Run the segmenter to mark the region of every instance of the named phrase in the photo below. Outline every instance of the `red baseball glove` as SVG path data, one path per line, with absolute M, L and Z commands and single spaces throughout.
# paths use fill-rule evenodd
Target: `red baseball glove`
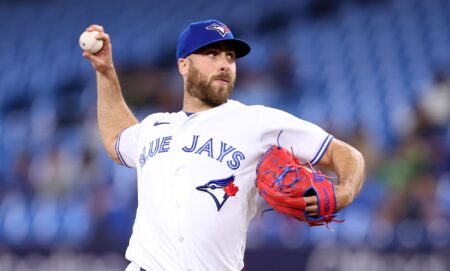
M 331 221 L 339 221 L 334 219 L 336 211 L 336 201 L 334 185 L 319 172 L 305 166 L 301 164 L 295 156 L 285 148 L 274 145 L 268 149 L 259 162 L 256 169 L 257 174 L 256 185 L 259 189 L 259 193 L 272 208 L 277 211 L 305 222 L 312 226 L 328 225 Z M 315 195 L 318 198 L 318 216 L 312 217 L 307 215 L 305 210 L 306 204 L 303 197 Z

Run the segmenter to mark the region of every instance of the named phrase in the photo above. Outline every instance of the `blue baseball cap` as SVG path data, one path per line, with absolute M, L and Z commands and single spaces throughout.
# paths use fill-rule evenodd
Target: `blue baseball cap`
M 236 54 L 236 58 L 242 57 L 248 54 L 251 49 L 250 45 L 246 42 L 239 39 L 235 39 L 232 33 L 226 25 L 217 20 L 207 20 L 203 21 L 191 23 L 180 35 L 177 42 L 177 60 L 180 58 L 184 58 L 196 51 L 206 46 L 223 41 L 225 41 L 231 45 Z

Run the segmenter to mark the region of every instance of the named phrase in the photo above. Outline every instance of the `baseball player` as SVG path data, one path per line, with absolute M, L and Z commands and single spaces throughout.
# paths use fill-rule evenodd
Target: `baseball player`
M 102 141 L 110 157 L 116 162 L 137 170 L 138 208 L 126 256 L 130 263 L 126 271 L 143 270 L 241 270 L 244 266 L 243 260 L 248 226 L 256 212 L 257 190 L 255 186 L 256 166 L 261 156 L 269 146 L 278 140 L 290 148 L 301 161 L 312 165 L 319 164 L 333 170 L 339 176 L 339 182 L 335 187 L 337 211 L 349 205 L 361 188 L 363 182 L 364 162 L 360 153 L 349 145 L 335 138 L 319 127 L 282 111 L 262 106 L 248 106 L 229 98 L 236 80 L 236 60 L 248 54 L 251 49 L 247 42 L 235 38 L 229 28 L 217 19 L 191 23 L 178 37 L 176 56 L 179 70 L 184 82 L 183 108 L 179 112 L 151 114 L 139 123 L 125 103 L 113 63 L 110 39 L 101 25 L 88 26 L 87 31 L 98 31 L 96 38 L 104 41 L 103 49 L 95 55 L 84 52 L 83 56 L 89 60 L 96 71 L 98 92 L 98 121 Z M 318 215 L 317 197 L 307 195 L 305 212 L 311 216 Z

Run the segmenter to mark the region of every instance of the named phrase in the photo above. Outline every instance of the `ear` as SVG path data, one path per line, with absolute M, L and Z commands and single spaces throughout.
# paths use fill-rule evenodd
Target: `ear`
M 184 58 L 179 58 L 178 61 L 178 66 L 179 72 L 183 77 L 186 76 L 187 76 L 188 70 L 188 65 L 189 63 L 188 59 Z

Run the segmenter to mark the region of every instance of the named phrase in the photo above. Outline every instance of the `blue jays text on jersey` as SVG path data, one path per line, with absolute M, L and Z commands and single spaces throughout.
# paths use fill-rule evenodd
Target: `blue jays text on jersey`
M 227 165 L 230 169 L 235 170 L 239 168 L 242 160 L 246 160 L 244 153 L 238 150 L 230 144 L 211 138 L 205 138 L 198 135 L 193 135 L 191 143 L 181 148 L 183 151 L 188 153 L 192 153 L 209 157 Z M 139 158 L 140 167 L 142 168 L 150 158 L 160 153 L 168 152 L 170 148 L 170 144 L 173 136 L 165 136 L 152 140 L 148 145 L 148 149 L 145 145 Z M 218 146 L 220 141 L 220 149 Z

